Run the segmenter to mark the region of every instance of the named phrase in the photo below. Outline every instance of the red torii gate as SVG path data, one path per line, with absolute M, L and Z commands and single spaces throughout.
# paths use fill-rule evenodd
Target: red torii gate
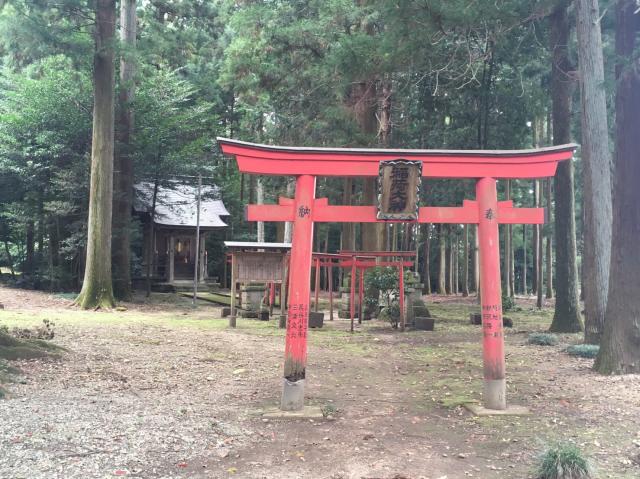
M 252 174 L 296 176 L 295 198 L 279 198 L 279 205 L 248 205 L 246 215 L 247 221 L 278 221 L 293 222 L 293 239 L 291 253 L 289 291 L 290 304 L 286 336 L 283 389 L 281 404 L 282 410 L 300 410 L 303 406 L 307 348 L 307 330 L 310 296 L 310 277 L 314 222 L 377 222 L 377 206 L 330 206 L 326 198 L 315 198 L 316 176 L 378 177 L 380 161 L 406 159 L 423 162 L 422 176 L 429 178 L 476 178 L 476 201 L 464 200 L 462 207 L 419 207 L 418 223 L 434 223 L 478 224 L 480 258 L 484 377 L 484 406 L 489 409 L 506 410 L 506 389 L 501 294 L 498 224 L 544 224 L 544 208 L 514 208 L 512 201 L 497 201 L 496 179 L 540 178 L 554 176 L 558 162 L 571 159 L 577 145 L 571 144 L 532 150 L 466 151 L 444 150 L 399 150 L 271 146 L 217 138 L 224 154 L 235 156 L 240 172 Z
M 404 298 L 404 267 L 409 268 L 414 265 L 413 261 L 392 258 L 414 258 L 417 254 L 412 251 L 406 251 L 360 252 L 342 250 L 338 253 L 312 253 L 313 266 L 315 270 L 315 297 L 314 308 L 317 313 L 318 308 L 319 276 L 320 267 L 328 268 L 328 273 L 330 277 L 332 266 L 351 270 L 350 293 L 350 331 L 354 333 L 355 301 L 356 277 L 359 271 L 358 288 L 358 303 L 359 307 L 358 318 L 358 323 L 362 323 L 364 287 L 364 273 L 367 269 L 377 267 L 391 267 L 398 268 L 399 278 L 399 302 L 401 330 L 405 329 Z M 333 320 L 333 312 L 332 289 L 331 281 L 329 281 L 330 315 L 330 320 Z

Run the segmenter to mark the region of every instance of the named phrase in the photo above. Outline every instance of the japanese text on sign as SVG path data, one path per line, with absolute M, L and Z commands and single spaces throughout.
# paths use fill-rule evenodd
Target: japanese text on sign
M 378 209 L 377 219 L 388 220 L 418 220 L 418 203 L 422 171 L 422 163 L 418 161 L 398 160 L 380 162 Z

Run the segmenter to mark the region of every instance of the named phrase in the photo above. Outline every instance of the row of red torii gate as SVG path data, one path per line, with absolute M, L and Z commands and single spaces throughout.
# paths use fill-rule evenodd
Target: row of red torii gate
M 248 205 L 245 219 L 252 221 L 293 222 L 289 274 L 289 305 L 286 330 L 283 387 L 280 406 L 285 412 L 303 409 L 307 354 L 307 335 L 309 312 L 314 222 L 353 222 L 406 221 L 425 223 L 477 224 L 479 241 L 484 384 L 483 402 L 486 409 L 501 410 L 507 409 L 498 224 L 544 224 L 544 208 L 514 208 L 512 201 L 498 201 L 496 183 L 497 179 L 536 179 L 554 176 L 559 161 L 570 160 L 576 148 L 574 144 L 529 150 L 405 150 L 297 147 L 271 146 L 218 138 L 218 142 L 224 154 L 234 156 L 241 173 L 296 177 L 295 198 L 280 198 L 278 205 Z M 379 177 L 384 163 L 403 161 L 419 165 L 419 173 L 423 178 L 476 179 L 476 199 L 464 201 L 462 206 L 446 207 L 416 207 L 414 219 L 390 219 L 380 215 L 379 206 L 330 206 L 326 198 L 316 198 L 316 177 Z M 391 192 L 390 201 L 395 201 Z

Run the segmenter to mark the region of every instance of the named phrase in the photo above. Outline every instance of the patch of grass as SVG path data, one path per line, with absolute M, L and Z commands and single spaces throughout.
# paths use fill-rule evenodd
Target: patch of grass
M 559 341 L 558 337 L 554 334 L 548 333 L 533 333 L 528 336 L 527 344 L 543 346 L 552 346 L 557 345 Z
M 599 351 L 599 345 L 585 344 L 577 344 L 567 347 L 566 351 L 569 355 L 579 357 L 592 359 L 596 357 Z
M 452 396 L 447 396 L 439 401 L 442 406 L 449 409 L 454 409 L 457 407 L 462 406 L 469 403 L 475 403 L 479 402 L 468 395 L 450 395 Z
M 593 478 L 592 469 L 588 459 L 583 454 L 578 447 L 571 443 L 557 443 L 548 447 L 539 458 L 537 468 L 535 474 L 535 479 L 589 479 Z
M 334 404 L 328 403 L 321 406 L 321 410 L 323 417 L 327 418 L 328 417 L 332 416 L 333 417 L 337 414 L 337 409 Z

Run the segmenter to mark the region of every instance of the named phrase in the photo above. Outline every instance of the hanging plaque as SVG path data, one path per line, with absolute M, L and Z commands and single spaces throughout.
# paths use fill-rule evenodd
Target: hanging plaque
M 419 197 L 422 172 L 422 162 L 400 159 L 395 160 L 381 161 L 379 166 L 378 191 L 378 205 L 377 220 L 414 221 L 418 219 Z

